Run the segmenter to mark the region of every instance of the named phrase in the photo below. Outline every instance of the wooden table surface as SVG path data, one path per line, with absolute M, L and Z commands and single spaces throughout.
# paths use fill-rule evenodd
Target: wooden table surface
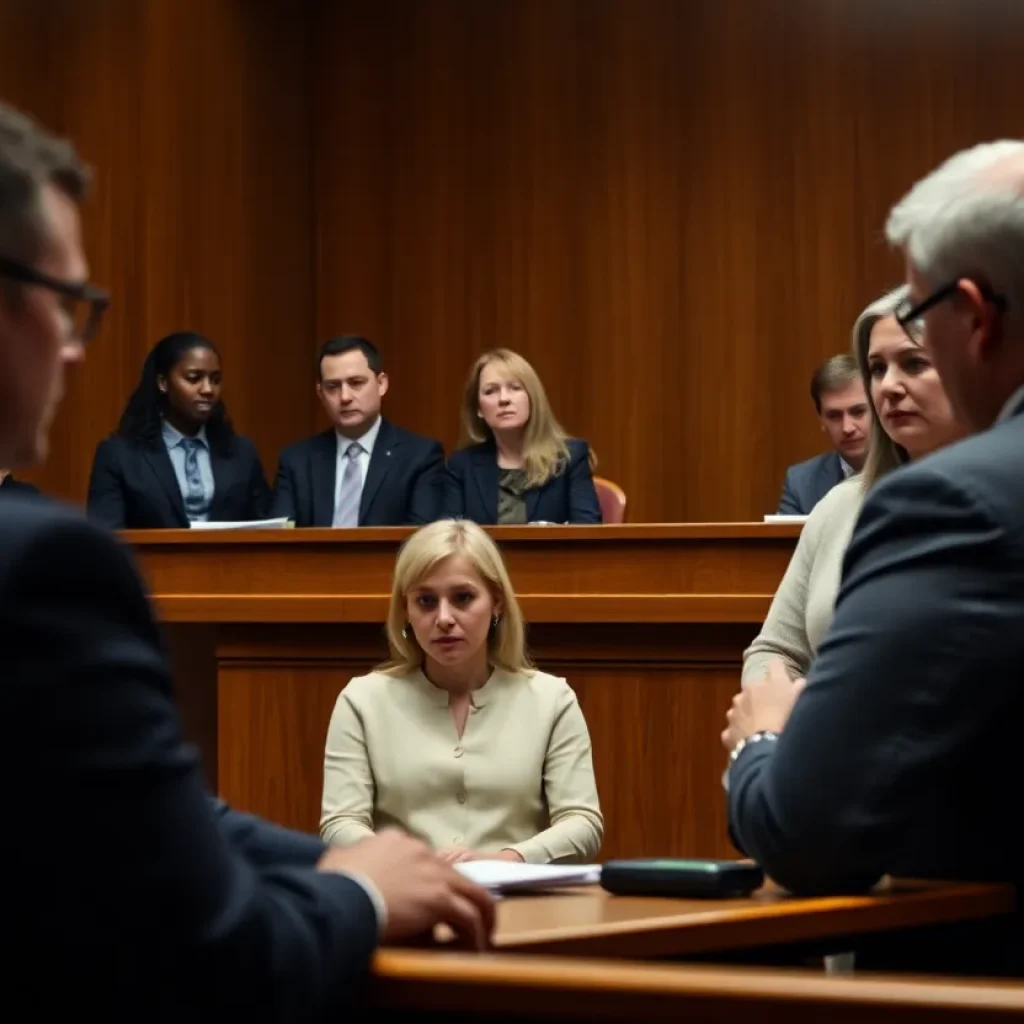
M 360 1009 L 389 1012 L 389 1020 L 422 1020 L 429 1013 L 458 1024 L 467 1021 L 531 1022 L 598 1021 L 620 1024 L 659 1020 L 685 1021 L 689 1024 L 734 1024 L 751 1020 L 761 1024 L 933 1024 L 978 1024 L 985 1021 L 1020 1020 L 1024 1015 L 1024 987 L 1019 982 L 875 974 L 829 976 L 818 970 L 732 968 L 715 966 L 637 964 L 594 959 L 493 954 L 462 954 L 388 949 L 379 952 Z
M 1012 885 L 896 881 L 883 883 L 870 895 L 801 899 L 790 897 L 770 884 L 749 899 L 695 900 L 612 896 L 596 886 L 532 895 L 508 895 L 498 903 L 497 951 L 584 956 L 643 958 L 689 955 L 820 940 L 1001 915 L 1015 910 L 1015 894 Z

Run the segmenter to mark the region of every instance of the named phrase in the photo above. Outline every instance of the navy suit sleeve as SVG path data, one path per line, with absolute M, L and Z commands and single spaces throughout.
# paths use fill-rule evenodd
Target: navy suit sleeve
M 573 444 L 573 450 L 568 469 L 569 499 L 569 510 L 568 522 L 575 524 L 602 523 L 602 518 L 599 503 L 589 463 L 589 447 L 586 442 L 576 440 Z
M 299 523 L 297 513 L 295 469 L 291 462 L 286 451 L 281 453 L 271 501 L 270 518 L 285 518 L 295 521 L 296 526 L 303 525 Z
M 412 525 L 423 525 L 434 521 L 438 516 L 440 508 L 444 466 L 444 449 L 438 441 L 432 441 L 427 448 L 415 472 L 414 478 L 411 482 L 408 510 L 408 522 Z
M 89 518 L 98 524 L 110 530 L 118 530 L 126 528 L 126 516 L 122 470 L 117 461 L 115 443 L 110 440 L 102 442 L 97 446 L 90 475 L 87 500 L 87 511 Z
M 466 516 L 464 459 L 460 452 L 455 452 L 449 459 L 443 471 L 443 479 L 440 518 L 460 518 Z
M 30 858 L 23 858 L 19 883 L 30 890 L 40 919 L 88 922 L 88 941 L 80 951 L 127 983 L 152 975 L 156 991 L 171 969 L 186 993 L 174 996 L 203 1007 L 203 1019 L 221 1014 L 250 1022 L 329 1019 L 352 990 L 353 978 L 366 970 L 377 939 L 377 919 L 371 899 L 358 883 L 348 878 L 275 863 L 258 864 L 233 848 L 220 827 L 194 751 L 183 744 L 164 660 L 145 596 L 124 548 L 76 516 L 37 523 L 14 557 L 7 552 L 6 584 L 0 598 L 4 614 L 4 688 L 10 714 L 20 721 L 3 731 L 4 744 L 33 784 L 6 809 L 29 835 L 44 836 L 57 824 L 61 842 L 34 843 Z
M 793 467 L 789 467 L 786 473 L 783 489 L 777 512 L 780 515 L 800 515 L 805 514 L 800 502 L 793 480 Z
M 729 829 L 737 844 L 783 886 L 804 894 L 863 889 L 888 872 L 916 810 L 934 788 L 936 764 L 957 764 L 1006 713 L 1019 690 L 1019 675 L 1005 670 L 1015 659 L 1010 649 L 1024 619 L 1024 581 L 1019 558 L 1008 558 L 1008 537 L 985 507 L 942 472 L 921 464 L 894 474 L 880 484 L 865 504 L 848 551 L 834 619 L 812 666 L 807 683 L 778 742 L 751 745 L 735 760 L 729 775 Z
M 267 518 L 271 503 L 271 491 L 267 484 L 262 464 L 254 446 L 251 446 L 251 464 L 250 475 L 248 484 L 247 519 L 260 520 Z
M 214 804 L 218 824 L 232 847 L 244 855 L 249 862 L 258 867 L 286 866 L 314 867 L 326 849 L 325 845 L 316 837 L 268 823 L 253 815 L 234 810 L 218 799 Z

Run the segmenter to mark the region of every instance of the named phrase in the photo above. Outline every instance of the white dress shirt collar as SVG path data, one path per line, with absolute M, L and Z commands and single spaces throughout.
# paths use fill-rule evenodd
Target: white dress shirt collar
M 350 444 L 354 441 L 359 444 L 367 456 L 371 456 L 381 427 L 382 418 L 378 415 L 372 426 L 361 436 L 357 438 L 346 437 L 336 430 L 338 457 L 342 456 L 347 450 Z

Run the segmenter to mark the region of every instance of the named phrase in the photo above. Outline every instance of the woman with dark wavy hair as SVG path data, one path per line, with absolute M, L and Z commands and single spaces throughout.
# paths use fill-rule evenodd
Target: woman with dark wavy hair
M 117 432 L 98 444 L 89 485 L 88 510 L 91 518 L 111 529 L 184 528 L 196 521 L 239 521 L 265 518 L 269 507 L 270 493 L 258 455 L 251 441 L 235 433 L 221 398 L 222 374 L 219 354 L 209 338 L 194 332 L 178 332 L 162 338 L 146 357 L 139 383 L 127 402 Z

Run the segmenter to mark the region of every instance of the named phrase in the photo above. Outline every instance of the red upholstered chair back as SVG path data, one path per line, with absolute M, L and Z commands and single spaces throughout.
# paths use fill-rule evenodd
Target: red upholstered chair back
M 625 492 L 615 483 L 604 478 L 594 476 L 594 481 L 602 516 L 603 524 L 620 524 L 624 522 L 627 499 Z

